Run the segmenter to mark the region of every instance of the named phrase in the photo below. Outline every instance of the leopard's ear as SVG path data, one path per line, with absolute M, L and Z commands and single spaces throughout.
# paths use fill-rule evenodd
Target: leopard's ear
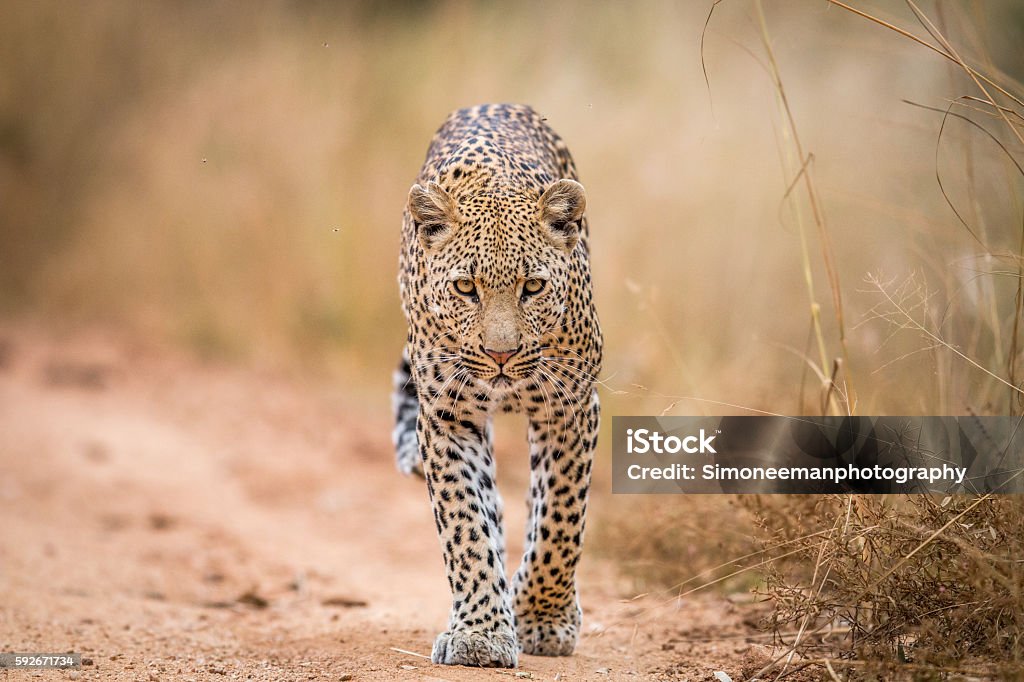
M 427 250 L 436 249 L 443 245 L 452 235 L 458 216 L 455 203 L 449 194 L 436 182 L 430 181 L 425 188 L 415 183 L 410 190 L 408 200 L 408 209 L 421 244 Z
M 569 179 L 560 179 L 548 187 L 539 200 L 539 210 L 541 226 L 550 242 L 570 253 L 579 241 L 580 223 L 586 208 L 586 197 L 584 188 L 580 183 Z

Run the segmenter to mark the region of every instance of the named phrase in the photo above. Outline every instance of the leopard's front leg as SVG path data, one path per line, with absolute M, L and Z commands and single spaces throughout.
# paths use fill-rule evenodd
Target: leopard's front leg
M 581 553 L 593 455 L 599 424 L 599 404 L 596 391 L 590 389 L 589 398 L 578 401 L 586 409 L 559 408 L 550 415 L 541 410 L 531 415 L 529 434 L 531 454 L 531 508 L 527 531 L 527 543 L 522 563 L 513 580 L 516 627 L 520 649 L 524 653 L 555 656 L 572 654 L 577 642 L 581 621 L 575 578 L 575 572 Z
M 517 663 L 517 646 L 508 587 L 504 572 L 503 541 L 488 417 L 483 410 L 465 414 L 442 392 L 440 396 L 421 396 L 421 408 L 417 426 L 423 464 L 453 600 L 448 628 L 436 638 L 432 654 L 434 663 L 491 667 L 515 667 Z

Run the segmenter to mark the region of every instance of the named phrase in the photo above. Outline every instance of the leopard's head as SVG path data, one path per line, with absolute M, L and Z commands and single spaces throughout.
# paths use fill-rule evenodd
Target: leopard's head
M 487 188 L 474 191 L 449 191 L 436 182 L 411 187 L 407 207 L 425 258 L 426 293 L 429 308 L 442 327 L 428 349 L 464 368 L 463 374 L 488 387 L 510 387 L 535 375 L 543 353 L 563 323 L 570 284 L 572 253 L 577 248 L 586 201 L 584 187 L 574 180 L 562 179 L 550 183 L 542 192 L 532 189 Z

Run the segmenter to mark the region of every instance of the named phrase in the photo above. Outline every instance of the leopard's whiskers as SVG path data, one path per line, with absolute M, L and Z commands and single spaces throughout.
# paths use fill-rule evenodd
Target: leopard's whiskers
M 441 386 L 436 392 L 429 408 L 423 413 L 428 416 L 432 414 L 435 406 L 449 384 L 457 377 L 461 376 L 463 372 L 467 372 L 469 371 L 459 365 L 456 365 L 453 372 L 450 374 Z
M 596 377 L 592 374 L 582 369 L 561 361 L 553 356 L 544 356 L 542 361 L 546 364 L 556 368 L 560 371 L 570 374 L 579 382 L 589 383 L 597 380 Z
M 577 411 L 573 404 L 573 398 L 561 382 L 555 376 L 541 368 L 537 368 L 541 375 L 551 382 L 556 391 L 566 400 L 566 405 L 572 412 L 574 428 L 579 432 L 579 423 L 577 417 Z M 576 404 L 579 404 L 577 399 Z
M 456 392 L 457 399 L 455 399 L 456 409 L 456 419 L 460 421 L 463 410 L 464 402 L 462 399 L 462 392 L 465 388 L 467 384 L 472 378 L 471 374 L 467 369 L 459 386 Z
M 585 364 L 592 368 L 596 369 L 597 368 L 596 364 L 583 357 L 579 352 L 569 348 L 560 346 L 550 345 L 552 346 L 542 346 L 538 348 L 539 351 L 550 350 L 561 351 L 570 353 L 575 356 L 576 360 Z M 564 356 L 555 356 L 558 357 L 563 357 L 563 359 L 570 359 Z M 544 356 L 548 358 L 552 356 Z
M 551 397 L 546 388 L 543 381 L 538 381 L 537 384 L 542 393 L 546 410 L 548 423 L 550 423 L 552 418 L 551 407 Z M 539 370 L 540 365 L 538 365 Z

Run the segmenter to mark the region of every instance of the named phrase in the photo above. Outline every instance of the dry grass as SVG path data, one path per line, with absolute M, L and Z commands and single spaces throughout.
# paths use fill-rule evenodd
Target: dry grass
M 662 591 L 680 581 L 682 576 L 699 576 L 699 580 L 676 589 L 713 583 L 716 590 L 725 593 L 747 592 L 761 581 L 757 572 L 744 571 L 736 575 L 730 575 L 747 564 L 736 560 L 758 550 L 757 540 L 750 531 L 755 519 L 733 496 L 684 497 L 668 495 L 664 496 L 620 496 L 602 503 L 601 510 L 604 523 L 599 523 L 589 538 L 602 554 L 614 557 L 622 571 L 630 580 L 631 595 Z
M 944 678 L 951 674 L 1010 679 L 1024 674 L 1024 502 L 1013 497 L 968 499 L 820 497 L 745 498 L 742 504 L 760 520 L 761 551 L 733 550 L 735 559 L 716 566 L 694 565 L 686 513 L 653 523 L 652 543 L 642 544 L 637 557 L 657 568 L 675 558 L 679 571 L 645 570 L 666 585 L 687 575 L 685 594 L 741 578 L 766 581 L 756 590 L 775 606 L 765 627 L 776 634 L 778 656 L 753 677 L 777 680 L 809 668 L 827 679 Z M 832 3 L 914 44 L 927 46 L 958 68 L 967 92 L 944 107 L 929 107 L 943 118 L 936 138 L 935 175 L 937 188 L 963 234 L 973 243 L 961 260 L 977 264 L 964 279 L 949 270 L 959 265 L 952 252 L 936 249 L 925 255 L 923 267 L 896 280 L 869 273 L 865 293 L 876 299 L 852 333 L 881 328 L 877 355 L 889 354 L 859 385 L 877 387 L 878 377 L 922 354 L 932 361 L 936 392 L 929 408 L 932 412 L 1022 413 L 1021 333 L 1024 298 L 1024 207 L 1020 200 L 1024 174 L 1017 156 L 1023 151 L 1024 107 L 1017 84 L 992 71 L 992 61 L 982 58 L 991 75 L 970 64 L 922 9 L 911 1 L 906 5 L 934 44 L 888 21 L 840 2 Z M 781 153 L 793 178 L 784 195 L 796 230 L 810 307 L 808 345 L 801 354 L 821 385 L 819 412 L 858 411 L 858 393 L 853 389 L 840 283 L 821 200 L 815 187 L 813 157 L 801 144 L 765 16 L 757 3 L 762 48 L 782 114 Z M 817 230 L 822 262 L 830 290 L 838 354 L 828 353 L 804 217 L 808 211 Z M 987 189 L 975 170 L 979 143 L 1002 168 L 1002 180 L 1011 191 L 1002 199 L 1008 221 L 990 225 L 992 205 L 983 206 L 976 198 Z M 940 159 L 949 121 L 965 122 L 966 173 L 955 190 Z M 736 515 L 704 515 L 704 532 L 719 538 L 733 538 Z M 976 390 L 964 405 L 963 372 Z M 722 558 L 713 545 L 707 555 L 712 565 Z M 798 183 L 805 189 L 802 205 L 792 193 Z M 627 527 L 615 542 L 629 547 Z M 894 351 L 895 343 L 909 340 L 910 345 Z
M 777 606 L 768 626 L 778 632 L 800 632 L 779 640 L 782 651 L 770 676 L 810 659 L 833 658 L 838 669 L 845 670 L 844 659 L 871 663 L 880 671 L 918 673 L 930 667 L 935 673 L 947 668 L 973 669 L 981 675 L 1020 673 L 1024 659 L 1024 501 L 1011 497 L 933 499 L 925 496 L 902 499 L 838 496 L 784 499 L 750 498 L 746 503 L 760 518 L 770 556 L 763 593 Z

